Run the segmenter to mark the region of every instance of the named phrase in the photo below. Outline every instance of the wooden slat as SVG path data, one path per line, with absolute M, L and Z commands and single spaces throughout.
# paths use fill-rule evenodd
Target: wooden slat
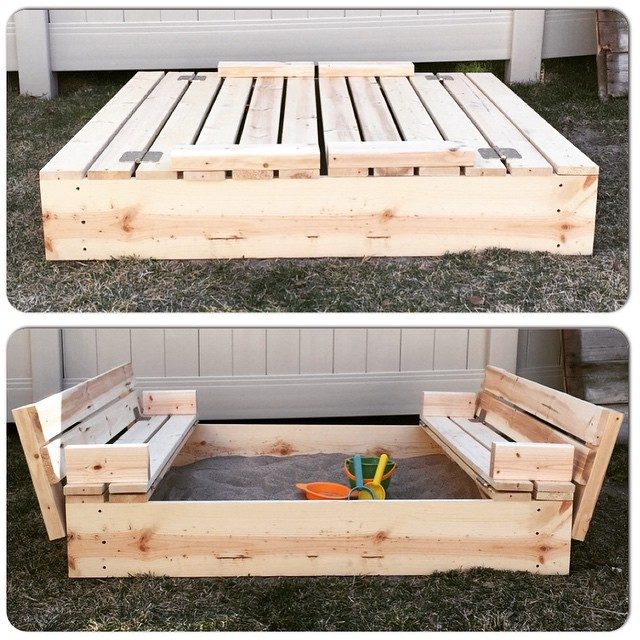
M 489 393 L 484 391 L 478 395 L 478 415 L 485 422 L 508 437 L 515 441 L 563 444 L 571 444 L 574 448 L 573 480 L 580 484 L 586 484 L 595 456 L 595 449 L 548 425 L 514 407 L 506 404 Z
M 342 141 L 360 141 L 361 137 L 352 103 L 349 94 L 346 78 L 341 77 L 323 78 L 318 79 L 321 107 L 324 139 L 326 143 Z M 333 177 L 368 176 L 368 167 L 362 167 L 355 169 L 332 169 L 328 167 L 328 175 Z
M 252 171 L 267 168 L 271 170 L 289 169 L 287 170 L 315 171 L 319 176 L 320 161 L 319 145 L 289 143 L 291 144 L 251 144 L 229 145 L 186 145 L 176 146 L 171 153 L 171 168 L 175 171 L 246 170 Z
M 371 77 L 375 76 L 379 77 L 392 76 L 412 76 L 414 73 L 414 65 L 410 62 L 318 62 L 318 73 L 319 77 Z
M 476 420 L 473 421 L 467 418 L 461 417 L 452 417 L 451 420 L 467 433 L 483 445 L 486 449 L 491 450 L 493 443 L 508 443 L 508 440 L 481 422 Z
M 493 478 L 512 479 L 548 480 L 562 482 L 571 480 L 573 464 L 573 447 L 565 444 L 509 443 L 496 441 L 492 443 L 491 454 L 490 473 Z
M 599 169 L 597 165 L 553 127 L 532 108 L 494 75 L 490 73 L 468 73 L 467 77 L 487 96 L 549 162 L 557 174 L 566 175 L 598 175 Z
M 474 146 L 476 150 L 475 162 L 473 167 L 465 167 L 462 172 L 468 176 L 499 176 L 506 175 L 506 167 L 498 156 L 484 158 L 477 150 L 490 148 L 489 144 L 482 134 L 443 86 L 434 74 L 421 74 L 410 78 L 411 84 L 445 139 L 456 141 L 464 141 L 465 144 Z
M 474 417 L 476 402 L 476 393 L 472 392 L 423 392 L 422 399 L 421 417 L 430 416 L 458 416 L 471 418 Z
M 527 139 L 480 89 L 475 85 L 462 73 L 437 74 L 443 78 L 444 86 L 450 93 L 500 156 L 505 157 L 506 166 L 512 175 L 549 175 L 553 173 L 553 168 L 531 143 Z M 510 150 L 514 150 L 520 157 L 510 157 Z
M 348 77 L 348 82 L 350 87 L 353 101 L 364 140 L 369 142 L 380 141 L 398 141 L 402 140 L 395 124 L 384 97 L 375 77 L 358 77 Z M 392 167 L 386 168 L 374 168 L 374 176 L 393 176 L 414 175 L 413 167 L 405 168 Z
M 488 484 L 498 490 L 511 491 L 533 491 L 533 484 L 526 478 L 514 480 L 503 480 L 492 477 L 490 473 L 490 466 L 491 456 L 490 451 L 468 434 L 450 419 L 445 417 L 428 417 L 422 420 L 427 431 L 444 450 L 449 455 L 453 454 L 454 460 L 471 471 L 470 476 L 477 475 Z
M 126 396 L 85 419 L 77 425 L 63 433 L 60 437 L 53 440 L 42 447 L 41 454 L 49 480 L 53 485 L 66 476 L 65 451 L 66 446 L 78 444 L 105 444 L 112 438 L 124 430 L 136 420 L 136 414 L 139 409 L 137 392 L 133 391 Z
M 267 144 L 276 144 L 278 140 L 280 115 L 284 79 L 280 77 L 273 78 L 267 77 L 261 77 L 256 80 L 247 115 L 240 140 L 240 145 Z M 242 179 L 270 179 L 274 175 L 272 170 L 233 170 L 233 178 Z
M 363 165 L 388 172 L 385 168 L 409 168 L 413 174 L 413 167 L 419 166 L 426 167 L 456 167 L 473 165 L 474 159 L 474 150 L 459 143 L 447 141 L 397 141 L 361 142 L 333 142 L 327 143 L 327 161 L 329 167 L 346 168 L 355 168 Z
M 112 99 L 85 125 L 71 139 L 40 171 L 40 179 L 79 179 L 84 178 L 88 169 L 117 133 L 131 115 L 162 78 L 165 74 L 160 71 L 137 72 Z
M 197 146 L 203 145 L 232 144 L 236 142 L 252 88 L 252 78 L 227 78 L 223 82 L 196 142 Z M 205 172 L 186 172 L 182 175 L 184 180 L 223 180 L 225 176 L 225 171 L 207 171 Z
M 271 78 L 294 77 L 314 77 L 314 62 L 275 62 L 267 61 L 243 62 L 221 61 L 218 65 L 218 74 L 222 77 L 241 77 L 258 78 L 262 77 Z
M 180 415 L 195 415 L 197 410 L 195 390 L 161 390 L 157 391 L 146 391 L 142 392 L 141 403 L 143 414 L 148 416 L 155 415 L 175 414 Z
M 162 426 L 168 419 L 169 415 L 156 415 L 146 419 L 140 419 L 118 438 L 117 444 L 138 443 L 147 443 L 151 438 Z
M 288 78 L 285 102 L 281 141 L 283 145 L 289 144 L 318 145 L 318 130 L 315 82 L 314 78 Z M 311 169 L 307 168 L 299 169 L 280 169 L 279 178 L 315 178 L 320 175 L 319 158 L 318 159 L 318 168 Z
M 109 445 L 69 445 L 65 451 L 67 471 L 67 477 L 70 484 L 94 484 L 102 482 L 148 482 L 149 478 L 150 460 L 149 444 L 113 444 Z
M 178 176 L 177 172 L 171 169 L 171 151 L 176 145 L 187 144 L 193 144 L 201 128 L 221 81 L 217 74 L 211 73 L 199 73 L 196 77 L 202 80 L 194 79 L 151 146 L 143 161 L 136 170 L 136 177 L 144 179 L 150 178 L 155 179 L 166 178 L 175 180 Z M 153 155 L 161 154 L 160 158 L 156 160 Z
M 107 490 L 109 484 L 102 482 L 97 483 L 84 483 L 80 484 L 68 483 L 64 486 L 64 496 L 79 496 L 90 495 L 94 496 L 104 494 Z
M 136 159 L 121 159 L 125 153 L 135 152 L 141 159 L 149 148 L 183 94 L 189 86 L 189 82 L 179 77 L 190 77 L 192 72 L 184 71 L 182 72 L 168 72 L 125 124 L 88 170 L 87 175 L 88 179 L 125 179 L 131 177 L 136 167 Z
M 533 495 L 535 500 L 542 500 L 573 501 L 576 486 L 573 482 L 534 481 L 534 490 Z
M 71 388 L 43 399 L 35 404 L 39 419 L 38 427 L 42 430 L 42 439 L 43 443 L 50 440 L 72 425 L 82 420 L 114 400 L 124 396 L 131 392 L 133 385 L 133 373 L 131 363 L 117 367 Z
M 380 77 L 380 83 L 404 140 L 411 141 L 422 141 L 426 140 L 443 141 L 442 136 L 407 77 Z M 460 175 L 460 168 L 456 166 L 446 167 L 418 166 L 418 175 Z
M 609 414 L 607 410 L 529 380 L 524 379 L 496 367 L 488 366 L 485 370 L 483 389 L 538 417 L 589 444 L 599 444 Z

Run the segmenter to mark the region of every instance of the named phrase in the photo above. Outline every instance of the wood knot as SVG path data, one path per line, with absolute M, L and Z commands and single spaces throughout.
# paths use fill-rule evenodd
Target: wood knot
M 141 533 L 138 545 L 139 550 L 143 553 L 149 551 L 150 547 L 150 542 L 152 535 L 152 531 L 146 530 Z
M 97 471 L 102 469 L 103 468 L 101 464 L 97 464 L 93 466 L 93 469 Z
M 388 532 L 384 531 L 380 531 L 375 534 L 375 535 L 373 539 L 374 543 L 380 543 L 388 539 L 389 537 Z
M 278 440 L 273 446 L 270 452 L 278 455 L 285 456 L 290 455 L 294 451 L 293 446 L 289 443 L 282 440 Z
M 126 233 L 130 233 L 134 230 L 133 221 L 135 215 L 133 211 L 128 211 L 122 216 L 121 225 L 122 230 Z
M 596 180 L 597 182 L 598 176 L 596 175 L 590 175 L 585 178 L 585 180 L 583 184 L 583 189 L 588 189 Z
M 44 239 L 44 243 L 46 251 L 51 252 L 53 252 L 54 249 L 53 242 L 50 238 L 45 237 Z
M 394 211 L 391 209 L 387 208 L 382 212 L 381 216 L 384 221 L 392 219 L 395 215 Z

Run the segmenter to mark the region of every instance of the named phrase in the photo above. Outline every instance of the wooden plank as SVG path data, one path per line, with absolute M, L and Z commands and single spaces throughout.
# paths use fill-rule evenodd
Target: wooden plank
M 467 77 L 475 84 L 546 159 L 552 166 L 555 172 L 560 175 L 598 175 L 599 169 L 597 165 L 553 127 L 532 108 L 494 75 L 490 73 L 468 73 Z
M 164 75 L 162 71 L 142 71 L 136 73 L 112 99 L 97 112 L 95 116 L 74 135 L 71 139 L 40 171 L 40 179 L 46 180 L 67 179 L 82 179 L 89 168 L 131 115 L 154 88 Z
M 472 392 L 428 392 L 423 392 L 422 398 L 421 417 L 432 416 L 458 416 L 471 418 L 474 417 L 476 402 L 476 393 Z
M 105 503 L 108 499 L 108 492 L 102 492 L 104 493 L 92 495 L 91 494 L 83 495 L 65 495 L 65 504 L 88 504 Z
M 375 77 L 361 77 L 349 77 L 348 81 L 354 106 L 364 140 L 369 142 L 380 141 L 398 141 L 402 140 L 378 83 Z M 405 176 L 414 175 L 413 167 L 397 167 L 391 166 L 388 168 L 374 167 L 374 176 Z
M 604 410 L 604 426 L 594 462 L 587 483 L 576 487 L 576 495 L 574 501 L 574 514 L 572 532 L 572 538 L 579 540 L 584 540 L 589 528 L 605 477 L 606 472 L 622 421 L 623 414 L 609 410 Z
M 196 142 L 197 145 L 234 144 L 237 140 L 247 104 L 252 88 L 252 78 L 227 78 L 223 82 Z M 225 173 L 221 171 L 209 171 L 205 172 L 186 172 L 182 175 L 184 180 L 221 180 L 225 178 Z
M 468 434 L 450 419 L 445 417 L 427 417 L 422 421 L 427 431 L 445 451 L 448 454 L 454 453 L 454 461 L 469 469 L 472 477 L 476 475 L 497 490 L 512 491 L 533 491 L 533 485 L 527 478 L 511 479 L 502 479 L 493 477 L 490 472 L 491 455 L 489 450 Z
M 178 173 L 171 169 L 171 151 L 176 145 L 193 144 L 200 130 L 214 99 L 217 90 L 222 80 L 215 73 L 199 73 L 195 77 L 168 119 L 135 172 L 137 178 L 148 179 L 177 179 Z M 159 160 L 154 158 L 161 153 Z
M 133 387 L 133 371 L 130 363 L 115 368 L 66 390 L 48 397 L 34 404 L 38 413 L 39 419 L 37 427 L 42 430 L 42 439 L 43 443 L 50 440 L 74 424 L 82 420 L 107 404 L 130 393 Z
M 249 510 L 245 501 L 204 503 L 190 502 L 150 502 L 144 505 L 107 503 L 103 505 L 68 504 L 69 539 L 68 552 L 70 577 L 125 576 L 138 573 L 173 576 L 418 574 L 422 575 L 437 571 L 478 567 L 529 571 L 542 574 L 569 573 L 571 503 L 547 502 L 508 502 L 477 500 L 386 501 L 382 510 L 377 501 L 298 501 L 253 501 Z
M 192 72 L 185 71 L 181 72 L 168 72 L 122 127 L 104 150 L 87 171 L 88 179 L 125 179 L 131 177 L 136 167 L 136 159 L 143 157 L 160 131 L 183 94 L 189 86 L 189 82 L 183 78 L 192 76 Z
M 29 405 L 12 410 L 12 414 L 16 424 L 21 443 L 48 537 L 51 540 L 66 537 L 66 530 L 64 502 L 61 483 L 51 484 L 47 476 L 40 454 L 40 450 L 44 442 L 42 434 L 42 427 L 38 424 L 39 420 L 37 411 L 34 405 Z
M 253 93 L 240 139 L 240 145 L 267 144 L 278 144 L 280 114 L 284 81 L 282 77 L 259 77 L 255 82 Z M 274 177 L 273 170 L 234 170 L 232 174 L 235 179 L 269 179 Z
M 110 484 L 109 493 L 135 493 L 152 494 L 159 482 L 166 473 L 191 433 L 197 421 L 196 416 L 182 415 L 170 416 L 162 427 L 151 439 L 148 444 L 149 458 L 149 476 L 146 481 L 124 480 L 119 480 Z
M 462 190 L 459 178 L 418 176 L 367 181 L 355 178 L 341 178 L 337 189 L 331 177 L 322 176 L 316 180 L 282 180 L 275 190 L 269 181 L 220 181 L 215 188 L 195 181 L 157 180 L 151 190 L 144 181 L 42 181 L 45 245 L 48 259 L 106 259 L 128 255 L 159 258 L 188 258 L 375 256 L 439 255 L 449 252 L 497 247 L 531 251 L 538 250 L 561 254 L 590 254 L 592 250 L 597 186 L 581 176 L 553 177 L 467 177 Z
M 179 415 L 195 415 L 197 411 L 196 390 L 158 390 L 156 391 L 142 391 L 141 403 L 143 414 L 147 416 L 156 415 L 174 414 Z
M 509 443 L 509 441 L 495 431 L 478 420 L 472 420 L 462 417 L 451 417 L 452 421 L 486 448 L 491 451 L 493 443 Z
M 280 169 L 279 178 L 315 178 L 320 176 L 317 114 L 315 81 L 311 76 L 309 78 L 291 78 L 287 80 L 287 86 L 282 127 L 282 137 L 281 141 L 283 145 L 292 144 L 314 145 L 318 151 L 318 168 L 288 169 Z
M 443 141 L 442 136 L 407 77 L 380 77 L 380 83 L 403 139 L 409 141 L 422 141 L 426 140 Z M 425 166 L 418 168 L 418 175 L 460 175 L 460 170 L 459 166 L 442 167 Z M 474 164 L 475 154 L 474 150 L 471 164 Z
M 438 74 L 443 80 L 444 86 L 482 133 L 499 156 L 503 158 L 509 171 L 513 175 L 549 175 L 553 173 L 553 168 L 541 154 L 484 93 L 462 73 Z
M 546 480 L 562 482 L 571 480 L 573 464 L 573 447 L 565 444 L 513 443 L 493 441 L 491 451 L 490 473 L 493 478 L 514 479 Z
M 328 454 L 343 454 L 347 457 L 357 451 L 364 455 L 378 455 L 385 451 L 391 459 L 401 459 L 442 453 L 441 449 L 430 441 L 418 425 L 327 425 L 263 424 L 259 425 L 241 424 L 198 424 L 176 460 L 176 465 L 190 464 L 196 461 L 217 456 L 278 456 Z
M 434 74 L 420 74 L 409 79 L 418 96 L 446 140 L 463 141 L 467 145 L 473 146 L 476 150 L 474 167 L 464 167 L 463 172 L 465 176 L 506 176 L 506 167 L 496 154 L 487 156 L 486 150 L 491 146 L 472 121 L 468 117 Z M 478 150 L 483 150 L 482 156 Z
M 412 62 L 337 62 L 318 62 L 318 73 L 319 77 L 371 77 L 375 76 L 379 77 L 392 76 L 412 76 L 414 73 L 414 66 Z
M 319 176 L 320 162 L 320 154 L 318 145 L 299 143 L 280 144 L 270 143 L 266 144 L 216 145 L 183 145 L 175 146 L 171 152 L 171 170 L 176 171 L 206 171 L 247 170 L 252 171 L 266 169 L 272 170 L 287 169 L 295 171 L 300 170 L 314 170 Z
M 321 77 L 318 81 L 319 87 L 323 132 L 325 143 L 341 141 L 360 141 L 361 137 L 352 102 L 349 94 L 346 77 L 326 78 Z M 328 168 L 328 175 L 334 177 L 347 177 L 368 176 L 368 167 L 362 167 L 355 169 L 334 169 Z
M 55 484 L 66 476 L 66 468 L 64 451 L 67 446 L 77 444 L 105 444 L 112 438 L 124 430 L 136 420 L 136 415 L 139 410 L 138 401 L 138 393 L 134 391 L 123 398 L 118 400 L 80 422 L 79 424 L 63 433 L 60 437 L 52 440 L 41 448 L 42 458 L 50 483 Z
M 450 167 L 471 166 L 474 161 L 475 152 L 470 148 L 455 142 L 430 140 L 426 141 L 379 141 L 331 142 L 327 143 L 327 158 L 329 167 L 346 168 L 354 168 L 364 165 L 375 168 L 389 167 L 394 168 L 408 167 L 412 169 L 416 166 L 425 167 Z
M 149 444 L 112 444 L 110 445 L 69 445 L 65 451 L 68 482 L 74 484 L 94 484 L 102 482 L 147 482 L 149 478 Z
M 147 443 L 168 419 L 169 415 L 155 415 L 147 419 L 140 419 L 123 434 L 117 439 L 117 444 L 138 443 Z
M 478 397 L 478 415 L 486 423 L 513 440 L 521 442 L 530 442 L 564 444 L 573 445 L 574 452 L 573 480 L 580 484 L 586 484 L 595 456 L 595 449 L 590 447 L 566 434 L 561 432 L 514 407 L 508 405 L 486 392 L 481 392 Z
M 102 482 L 97 483 L 87 483 L 79 484 L 67 483 L 64 487 L 64 496 L 72 496 L 99 495 L 104 494 L 107 490 L 109 484 Z
M 242 62 L 220 61 L 218 65 L 218 73 L 220 77 L 265 78 L 300 77 L 313 78 L 315 70 L 313 62 L 278 62 L 266 61 Z
M 534 490 L 533 495 L 535 500 L 558 500 L 562 501 L 567 500 L 573 500 L 574 494 L 577 486 L 572 482 L 535 481 L 534 482 Z
M 608 418 L 607 410 L 529 380 L 524 379 L 497 367 L 489 366 L 485 370 L 483 389 L 538 417 L 589 444 L 595 445 L 599 443 Z

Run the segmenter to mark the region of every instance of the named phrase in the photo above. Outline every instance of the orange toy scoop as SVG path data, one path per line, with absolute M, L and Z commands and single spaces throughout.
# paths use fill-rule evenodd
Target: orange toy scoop
M 338 483 L 328 482 L 315 482 L 311 483 L 297 483 L 296 487 L 305 492 L 307 500 L 346 500 L 349 494 L 350 489 L 346 486 Z

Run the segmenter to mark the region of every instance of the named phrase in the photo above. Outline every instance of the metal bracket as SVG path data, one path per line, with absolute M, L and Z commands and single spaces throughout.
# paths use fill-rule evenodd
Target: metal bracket
M 132 151 L 128 151 L 123 153 L 119 160 L 121 162 L 134 162 L 138 163 L 145 162 L 158 162 L 161 158 L 163 154 L 162 152 L 156 152 Z
M 478 151 L 479 155 L 484 159 L 500 159 L 500 156 L 493 148 L 490 147 L 486 148 L 479 148 Z
M 497 150 L 501 157 L 507 159 L 521 159 L 522 157 L 518 151 L 514 148 L 498 148 Z
M 182 80 L 190 82 L 195 81 L 203 81 L 205 80 L 207 76 L 205 75 L 199 75 L 193 74 L 191 75 L 182 75 L 177 78 L 178 81 L 182 81 Z
M 440 81 L 447 80 L 452 80 L 454 79 L 453 76 L 440 74 L 439 76 L 438 74 L 438 78 Z
M 486 148 L 479 148 L 478 152 L 483 159 L 519 159 L 522 157 L 515 148 L 503 148 L 499 147 L 495 149 L 490 147 Z

